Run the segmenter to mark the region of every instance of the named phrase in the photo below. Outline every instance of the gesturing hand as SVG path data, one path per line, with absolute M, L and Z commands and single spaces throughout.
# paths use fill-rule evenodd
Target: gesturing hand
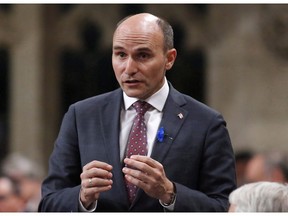
M 81 180 L 81 184 L 80 199 L 84 207 L 87 208 L 99 198 L 99 194 L 102 192 L 110 190 L 112 187 L 112 166 L 106 163 L 99 161 L 93 161 L 83 166 L 83 171 L 80 176 Z
M 137 155 L 133 155 L 129 158 L 125 158 L 124 163 L 128 166 L 123 168 L 123 173 L 125 174 L 125 178 L 130 182 L 140 188 L 144 190 L 146 194 L 152 197 L 160 200 L 164 203 L 170 203 L 171 194 L 174 190 L 173 187 L 173 183 L 166 177 L 164 169 L 162 165 L 157 161 L 153 159 L 146 156 Z

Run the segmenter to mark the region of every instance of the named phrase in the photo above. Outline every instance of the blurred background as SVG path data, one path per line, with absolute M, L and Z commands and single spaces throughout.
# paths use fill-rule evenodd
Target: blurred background
M 250 153 L 276 151 L 286 155 L 288 139 L 288 5 L 282 4 L 0 4 L 0 162 L 6 162 L 8 156 L 17 154 L 28 159 L 38 166 L 37 172 L 40 179 L 47 174 L 48 162 L 63 116 L 70 104 L 85 98 L 112 90 L 118 87 L 111 65 L 111 49 L 113 32 L 118 21 L 127 15 L 143 12 L 149 12 L 167 19 L 172 25 L 175 32 L 175 46 L 178 51 L 177 60 L 172 70 L 168 71 L 167 78 L 177 89 L 203 102 L 222 113 L 227 123 L 235 153 L 246 151 Z

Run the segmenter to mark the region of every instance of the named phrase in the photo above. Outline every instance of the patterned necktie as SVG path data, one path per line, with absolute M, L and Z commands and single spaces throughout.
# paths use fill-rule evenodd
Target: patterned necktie
M 128 139 L 126 155 L 129 159 L 131 155 L 147 155 L 148 150 L 147 149 L 147 137 L 146 126 L 144 118 L 144 116 L 146 112 L 151 106 L 151 105 L 144 101 L 137 101 L 131 106 L 133 106 L 137 113 L 137 114 L 134 119 L 133 123 Z M 137 189 L 137 187 L 127 181 L 124 182 L 126 182 L 126 186 L 130 203 L 132 203 L 136 195 Z

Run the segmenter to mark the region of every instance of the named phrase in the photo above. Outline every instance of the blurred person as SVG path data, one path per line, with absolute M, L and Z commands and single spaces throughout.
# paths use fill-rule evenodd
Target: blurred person
M 1 174 L 3 175 L 0 175 L 0 212 L 21 212 L 25 211 L 25 202 L 22 197 L 20 191 L 20 186 L 18 181 L 6 175 Z
M 169 23 L 151 14 L 141 13 L 126 18 L 119 22 L 113 36 L 112 63 L 116 78 L 121 88 L 116 90 L 81 101 L 71 105 L 64 117 L 59 134 L 49 161 L 49 173 L 42 186 L 42 198 L 38 211 L 68 212 L 83 211 L 132 211 L 136 212 L 151 211 L 155 212 L 172 211 L 228 211 L 229 204 L 228 199 L 229 194 L 236 186 L 236 180 L 234 154 L 225 121 L 221 114 L 196 100 L 175 90 L 165 77 L 166 71 L 171 69 L 176 58 L 176 50 L 173 44 L 173 30 Z M 134 126 L 139 124 L 138 128 Z
M 253 152 L 249 150 L 241 150 L 243 151 L 236 152 L 235 155 L 236 170 L 237 182 L 237 188 L 245 183 L 245 174 L 247 167 L 248 163 L 253 156 Z
M 288 185 L 276 182 L 272 182 L 260 181 L 262 182 L 257 182 L 246 184 L 240 187 L 235 190 L 229 195 L 229 199 L 230 205 L 229 212 L 288 212 Z
M 261 181 L 283 182 L 281 183 L 287 182 L 288 178 L 287 173 L 287 158 L 286 154 L 279 152 L 267 152 L 265 153 L 261 153 L 255 154 L 247 164 L 247 168 L 245 172 L 245 179 L 246 183 Z
M 2 172 L 11 177 L 19 182 L 20 191 L 22 197 L 25 202 L 25 212 L 37 212 L 39 203 L 41 198 L 41 185 L 43 178 L 43 170 L 34 162 L 30 159 L 19 153 L 12 153 L 5 158 L 2 164 Z

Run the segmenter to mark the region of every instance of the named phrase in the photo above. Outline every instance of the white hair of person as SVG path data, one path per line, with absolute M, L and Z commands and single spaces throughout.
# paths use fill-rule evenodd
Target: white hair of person
M 276 182 L 272 182 L 260 181 L 262 182 L 257 182 L 246 184 L 238 188 L 232 192 L 229 196 L 229 200 L 230 204 L 234 205 L 234 211 L 237 212 L 288 212 L 288 185 Z
M 31 159 L 23 155 L 24 154 L 14 152 L 14 153 L 9 154 L 2 162 L 2 172 L 10 176 L 13 176 L 17 178 L 22 177 L 38 179 L 42 179 L 44 176 L 44 171 L 42 167 Z

